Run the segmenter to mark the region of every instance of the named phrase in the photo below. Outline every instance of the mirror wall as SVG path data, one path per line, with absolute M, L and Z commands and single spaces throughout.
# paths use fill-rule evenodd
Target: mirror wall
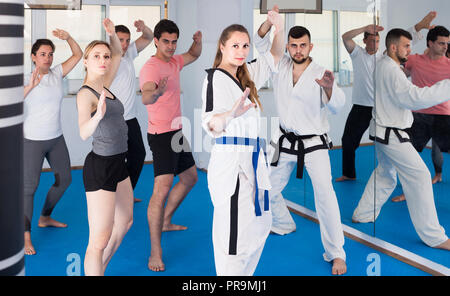
M 385 131 L 385 126 L 393 126 L 389 139 L 389 144 L 377 144 L 376 151 L 379 171 L 375 179 L 375 212 L 377 216 L 375 224 L 375 236 L 448 268 L 450 267 L 450 252 L 439 248 L 446 241 L 450 228 L 450 197 L 448 141 L 450 124 L 450 106 L 448 89 L 440 92 L 435 85 L 441 80 L 450 79 L 450 64 L 446 53 L 448 48 L 450 23 L 450 2 L 433 0 L 425 2 L 400 0 L 380 2 L 380 20 L 385 30 L 380 32 L 382 44 L 380 48 L 387 49 L 386 56 L 377 65 L 375 80 L 377 94 L 376 107 L 376 132 L 380 137 Z M 408 13 L 402 13 L 407 9 Z
M 315 63 L 333 72 L 337 85 L 345 93 L 346 102 L 338 113 L 328 112 L 327 118 L 329 126 L 327 133 L 333 144 L 333 148 L 329 150 L 332 184 L 338 203 L 342 223 L 372 237 L 382 240 L 446 267 L 450 267 L 450 252 L 435 247 L 445 241 L 446 236 L 444 231 L 450 229 L 450 182 L 447 176 L 449 169 L 448 143 L 450 106 L 448 102 L 432 107 L 448 98 L 437 91 L 425 94 L 420 88 L 433 85 L 440 80 L 450 78 L 449 60 L 444 56 L 449 38 L 441 35 L 427 47 L 427 36 L 432 26 L 440 25 L 450 29 L 450 2 L 431 0 L 424 3 L 418 0 L 382 1 L 331 1 L 323 0 L 323 14 L 285 13 L 286 34 L 292 26 L 305 26 L 310 32 L 313 46 L 309 54 Z M 317 212 L 318 202 L 311 177 L 329 175 L 325 166 L 319 174 L 314 173 L 314 165 L 307 166 L 309 157 L 305 155 L 305 167 L 302 179 L 297 178 L 295 167 L 282 194 L 287 201 Z M 386 50 L 386 36 L 394 27 L 410 34 L 409 46 L 402 51 L 399 46 L 390 52 Z M 266 114 L 272 135 L 280 123 L 273 120 L 275 107 L 266 100 Z M 409 89 L 406 96 L 395 79 L 399 79 Z M 390 127 L 389 136 L 386 142 L 386 127 Z M 378 137 L 376 145 L 370 135 Z M 403 192 L 406 196 L 406 201 L 401 201 Z M 369 127 L 372 117 L 376 118 Z M 324 187 L 321 182 L 316 187 Z M 385 66 L 390 63 L 391 68 Z

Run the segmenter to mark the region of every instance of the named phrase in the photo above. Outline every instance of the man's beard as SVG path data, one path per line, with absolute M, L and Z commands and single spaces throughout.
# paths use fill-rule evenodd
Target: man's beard
M 400 57 L 397 53 L 397 57 L 401 65 L 402 64 L 403 64 L 407 62 L 408 60 L 408 58 L 406 57 L 402 57 L 404 58 Z
M 304 58 L 300 60 L 294 59 L 296 58 L 291 57 L 292 60 L 297 64 L 302 64 L 308 60 L 310 58 L 308 57 Z

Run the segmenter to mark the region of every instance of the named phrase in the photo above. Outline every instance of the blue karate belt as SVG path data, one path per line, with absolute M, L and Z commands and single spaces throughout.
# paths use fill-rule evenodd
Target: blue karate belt
M 216 144 L 233 145 L 238 145 L 253 146 L 252 158 L 253 170 L 254 170 L 256 191 L 255 196 L 255 212 L 256 216 L 261 216 L 261 209 L 259 203 L 259 193 L 257 177 L 257 172 L 259 153 L 260 149 L 262 148 L 264 152 L 265 158 L 266 160 L 266 150 L 265 139 L 259 138 L 259 137 L 255 139 L 251 138 L 237 137 L 222 137 L 220 138 L 216 138 Z M 269 211 L 269 201 L 268 190 L 264 190 L 264 211 Z M 267 159 L 266 162 L 267 165 Z

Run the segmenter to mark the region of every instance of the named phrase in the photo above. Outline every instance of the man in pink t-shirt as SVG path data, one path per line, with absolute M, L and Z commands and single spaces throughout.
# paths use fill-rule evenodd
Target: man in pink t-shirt
M 148 208 L 148 219 L 151 243 L 151 253 L 148 263 L 149 269 L 153 271 L 165 271 L 165 266 L 162 260 L 161 235 L 162 231 L 183 230 L 187 227 L 171 224 L 171 218 L 178 207 L 197 181 L 197 173 L 195 164 L 188 141 L 182 134 L 180 96 L 180 72 L 183 67 L 193 62 L 200 56 L 202 48 L 202 34 L 198 30 L 193 36 L 193 42 L 190 48 L 185 54 L 175 55 L 179 33 L 179 29 L 175 23 L 164 18 L 154 28 L 154 42 L 157 50 L 155 55 L 148 60 L 140 71 L 140 86 L 142 93 L 142 102 L 146 105 L 148 113 L 148 142 L 153 155 L 153 162 L 155 181 Z M 171 190 L 175 174 L 179 176 L 179 181 Z
M 416 150 L 421 152 L 430 139 L 432 139 L 432 157 L 436 175 L 431 182 L 434 183 L 442 181 L 442 169 L 443 159 L 440 148 L 447 152 L 450 147 L 450 100 L 442 103 L 426 109 L 417 110 L 413 111 L 414 121 L 409 131 L 412 143 Z M 450 33 L 444 26 L 436 26 L 429 30 L 427 36 L 427 51 L 423 54 L 417 54 L 408 56 L 408 60 L 404 66 L 405 73 L 411 77 L 412 83 L 422 88 L 431 86 L 440 81 L 446 79 L 450 79 L 450 59 L 446 57 Z M 393 197 L 392 201 L 401 201 L 405 200 L 403 195 Z

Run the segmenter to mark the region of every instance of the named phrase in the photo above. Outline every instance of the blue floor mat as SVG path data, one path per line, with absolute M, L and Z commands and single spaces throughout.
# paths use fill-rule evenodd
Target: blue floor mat
M 153 272 L 147 269 L 147 262 L 150 252 L 150 243 L 147 219 L 147 206 L 153 187 L 153 165 L 145 165 L 139 182 L 134 195 L 144 200 L 134 206 L 134 224 L 125 237 L 122 244 L 112 259 L 106 271 L 106 275 L 129 276 L 206 276 L 215 275 L 214 261 L 211 234 L 213 209 L 207 187 L 206 173 L 198 170 L 199 180 L 173 217 L 173 223 L 189 226 L 187 231 L 162 233 L 163 257 L 167 271 L 160 273 Z M 68 224 L 68 228 L 62 229 L 37 227 L 37 221 L 48 189 L 54 181 L 52 173 L 42 173 L 41 181 L 35 196 L 34 213 L 32 224 L 32 239 L 38 255 L 24 257 L 26 276 L 47 275 L 64 276 L 78 270 L 74 266 L 78 263 L 82 276 L 84 255 L 88 240 L 87 210 L 81 170 L 72 170 L 73 182 L 55 209 L 52 217 Z M 274 276 L 331 275 L 331 264 L 322 260 L 323 248 L 320 240 L 319 225 L 301 217 L 293 215 L 297 225 L 297 232 L 285 236 L 269 235 L 255 275 Z M 428 275 L 427 273 L 374 250 L 359 243 L 346 238 L 344 247 L 347 254 L 348 275 L 356 275 L 365 276 L 371 265 L 370 256 L 376 253 L 379 257 L 380 275 Z M 298 188 L 297 183 L 291 182 L 287 189 L 293 190 Z
M 438 249 L 430 248 L 421 241 L 414 228 L 409 215 L 406 202 L 395 203 L 389 200 L 384 205 L 375 223 L 352 223 L 351 219 L 353 212 L 359 201 L 369 178 L 375 166 L 373 145 L 358 148 L 356 161 L 357 181 L 333 182 L 341 213 L 341 219 L 344 224 L 363 232 L 374 236 L 450 268 L 450 252 Z M 447 236 L 450 229 L 450 180 L 449 176 L 450 168 L 450 156 L 444 152 L 443 182 L 433 185 L 434 194 L 436 207 L 440 224 L 447 230 Z M 305 169 L 304 180 L 296 179 L 293 172 L 288 185 L 282 193 L 285 198 L 315 211 L 312 186 L 308 175 Z M 330 151 L 333 181 L 342 175 L 341 150 L 337 149 Z M 433 177 L 434 169 L 431 159 L 431 149 L 424 149 L 421 156 L 427 165 Z M 393 192 L 392 197 L 403 193 L 399 181 L 397 187 Z

